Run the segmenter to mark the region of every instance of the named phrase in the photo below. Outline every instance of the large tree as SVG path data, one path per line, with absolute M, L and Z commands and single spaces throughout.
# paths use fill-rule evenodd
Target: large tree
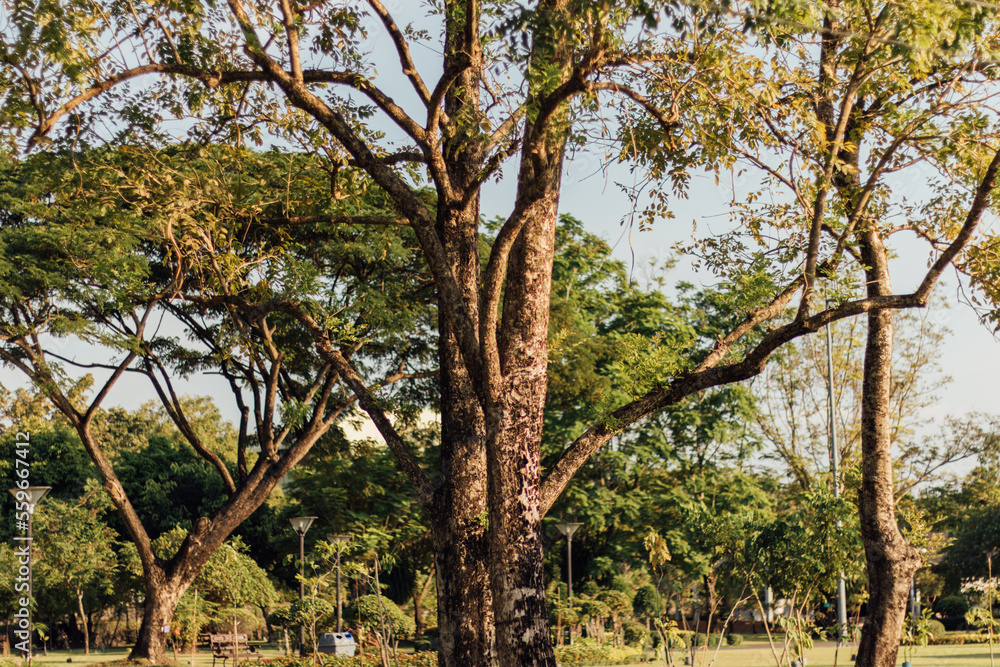
M 281 323 L 259 318 L 220 321 L 217 313 L 185 307 L 179 285 L 189 286 L 193 297 L 210 278 L 163 261 L 165 256 L 181 262 L 195 262 L 181 247 L 164 242 L 172 225 L 191 230 L 189 214 L 200 214 L 201 231 L 208 232 L 212 210 L 237 217 L 200 180 L 215 169 L 222 179 L 225 169 L 210 156 L 181 155 L 181 171 L 159 170 L 159 177 L 176 176 L 212 202 L 201 209 L 180 193 L 157 192 L 171 199 L 140 200 L 146 186 L 132 182 L 127 153 L 103 153 L 86 158 L 91 168 L 85 186 L 62 200 L 58 184 L 72 158 L 28 162 L 8 174 L 5 181 L 4 272 L 4 362 L 25 372 L 75 429 L 119 514 L 123 531 L 136 546 L 143 570 L 144 612 L 135 654 L 150 656 L 162 654 L 163 638 L 159 628 L 168 623 L 179 598 L 222 542 L 264 503 L 271 491 L 355 399 L 335 391 L 337 376 L 327 363 L 316 363 Z M 180 397 L 176 382 L 205 366 L 223 376 L 242 415 L 236 434 L 205 415 L 203 404 Z M 144 376 L 159 397 L 166 420 L 132 420 L 142 433 L 131 432 L 126 419 L 109 418 L 100 408 L 124 375 Z M 342 277 L 371 268 L 369 244 L 343 237 L 327 242 L 342 249 L 338 259 L 327 254 L 328 268 Z M 246 178 L 258 182 L 276 168 L 285 179 L 289 162 L 277 165 L 266 157 L 254 165 L 247 154 L 228 164 L 231 195 Z M 326 304 L 335 312 L 360 311 L 378 300 L 383 279 L 368 270 L 373 285 L 326 298 Z M 397 366 L 413 353 L 405 340 L 382 338 L 385 348 L 368 336 L 368 358 Z M 190 530 L 177 550 L 165 558 L 155 552 L 152 541 L 175 520 Z M 118 196 L 135 197 L 129 205 L 117 202 L 110 217 L 100 210 L 106 179 L 119 182 Z M 90 396 L 75 390 L 77 383 L 65 375 L 83 370 L 100 375 L 99 386 Z M 203 496 L 192 497 L 185 470 L 214 471 L 204 479 Z M 198 457 L 177 457 L 176 441 L 184 441 Z M 366 320 L 384 333 L 391 329 L 371 311 Z M 401 271 L 397 263 L 379 262 L 399 282 Z M 147 484 L 133 485 L 132 473 L 141 465 Z M 353 335 L 367 337 L 367 326 L 358 322 Z M 245 237 L 228 242 L 258 248 Z M 388 371 L 387 383 L 407 373 Z M 64 342 L 70 339 L 83 348 L 65 349 Z M 53 197 L 72 206 L 50 206 Z M 289 280 L 287 287 L 294 291 L 302 285 Z M 83 233 L 81 225 L 88 225 L 95 234 Z M 168 513 L 157 503 L 174 505 Z M 166 525 L 156 516 L 171 515 Z M 172 321 L 160 329 L 164 316 Z
M 398 26 L 385 4 L 265 2 L 119 4 L 40 1 L 5 4 L 1 94 L 10 138 L 78 160 L 85 143 L 162 142 L 174 127 L 205 143 L 263 141 L 300 145 L 323 158 L 305 174 L 290 159 L 288 173 L 306 179 L 322 173 L 328 186 L 322 207 L 289 193 L 298 183 L 209 165 L 213 177 L 157 174 L 170 154 L 152 151 L 97 187 L 86 216 L 68 215 L 90 173 L 74 164 L 60 187 L 39 192 L 32 212 L 13 217 L 13 246 L 34 272 L 0 263 L 6 288 L 2 357 L 40 383 L 77 428 L 143 559 L 147 585 L 147 614 L 135 656 L 156 658 L 163 649 L 156 629 L 209 555 L 354 400 L 374 420 L 429 513 L 437 560 L 441 662 L 452 665 L 554 665 L 544 598 L 540 521 L 586 459 L 622 429 L 702 389 L 753 377 L 780 345 L 851 315 L 926 304 L 936 280 L 974 234 L 992 193 L 999 159 L 980 123 L 985 94 L 954 100 L 959 87 L 988 83 L 994 67 L 977 61 L 982 30 L 991 39 L 990 13 L 980 6 L 851 2 L 729 6 L 640 1 L 542 0 L 533 4 L 447 0 L 433 5 L 431 31 Z M 768 208 L 752 197 L 736 222 L 750 239 L 707 240 L 704 258 L 731 282 L 712 302 L 729 315 L 700 329 L 698 340 L 680 349 L 669 335 L 630 347 L 633 385 L 621 404 L 591 420 L 546 471 L 541 466 L 552 270 L 564 158 L 571 147 L 586 146 L 589 131 L 619 136 L 621 156 L 645 171 L 658 196 L 647 210 L 652 220 L 667 214 L 670 191 L 684 191 L 686 167 L 698 160 L 719 172 L 740 157 L 791 189 L 790 199 Z M 89 425 L 109 386 L 135 364 L 157 384 L 180 429 L 208 460 L 218 460 L 186 422 L 167 383 L 164 346 L 146 337 L 160 308 L 168 308 L 211 352 L 181 370 L 214 363 L 229 380 L 244 414 L 243 449 L 253 419 L 261 452 L 254 463 L 242 448 L 236 478 L 219 462 L 231 499 L 195 526 L 171 561 L 159 560 Z M 413 236 L 437 305 L 437 394 L 442 414 L 440 467 L 429 474 L 394 427 L 375 384 L 399 378 L 397 356 L 383 352 L 366 364 L 369 337 L 409 329 L 362 305 L 337 280 L 342 263 L 286 248 L 269 230 L 322 222 L 314 241 L 399 223 Z M 893 294 L 879 269 L 885 256 L 878 222 L 893 171 L 934 154 L 946 174 L 944 198 L 959 210 L 928 206 L 922 231 L 941 250 L 913 293 Z M 46 332 L 74 330 L 53 301 L 105 283 L 121 287 L 131 274 L 132 297 L 105 298 L 82 319 L 105 326 L 99 343 L 124 349 L 93 403 L 81 408 L 65 398 L 44 347 Z M 515 160 L 514 194 L 484 262 L 479 257 L 482 185 Z M 411 89 L 394 96 L 380 84 L 363 36 L 377 29 L 389 36 L 399 78 Z M 862 266 L 869 291 L 820 308 L 816 297 L 819 280 Z M 369 257 L 366 273 L 350 263 L 355 286 L 399 279 L 400 265 Z M 882 485 L 890 471 L 882 439 L 862 439 L 867 476 Z M 896 581 L 914 558 L 879 552 L 877 526 L 862 521 L 870 556 L 888 564 Z M 132 229 L 103 237 L 80 232 L 111 213 L 131 221 Z M 263 194 L 256 207 L 231 205 L 235 172 Z M 362 176 L 382 193 L 384 207 L 350 208 Z M 892 494 L 864 493 L 863 512 L 892 516 Z M 412 47 L 430 41 L 441 56 L 433 82 Z M 152 244 L 161 270 L 143 274 L 143 243 Z M 608 104 L 624 112 L 614 128 L 600 126 Z M 79 251 L 68 280 L 45 285 Z M 285 415 L 274 411 L 279 388 L 289 400 Z M 373 234 L 372 242 L 392 246 L 391 237 Z

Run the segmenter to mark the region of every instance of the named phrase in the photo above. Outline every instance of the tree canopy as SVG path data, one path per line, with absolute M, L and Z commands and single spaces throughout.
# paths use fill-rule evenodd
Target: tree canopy
M 869 318 L 862 438 L 861 528 L 868 550 L 881 549 L 896 581 L 918 560 L 892 524 L 894 489 L 881 414 L 894 309 L 925 307 L 941 274 L 963 256 L 991 202 L 1000 156 L 990 110 L 996 88 L 994 8 L 979 4 L 848 2 L 787 4 L 564 0 L 432 3 L 426 26 L 400 26 L 384 3 L 247 2 L 119 5 L 20 0 L 2 8 L 0 118 L 7 146 L 0 165 L 0 359 L 30 378 L 76 429 L 143 563 L 147 607 L 135 657 L 160 658 L 164 620 L 218 547 L 351 407 L 361 407 L 378 428 L 428 516 L 435 549 L 443 664 L 553 665 L 545 599 L 542 521 L 586 462 L 626 429 L 648 418 L 664 419 L 679 441 L 739 444 L 725 417 L 746 407 L 739 390 L 717 389 L 758 375 L 777 349 L 836 320 L 864 314 Z M 555 261 L 560 229 L 574 224 L 558 215 L 565 159 L 592 144 L 603 145 L 643 183 L 631 192 L 641 224 L 662 224 L 696 172 L 755 171 L 760 187 L 733 202 L 731 228 L 720 235 L 697 235 L 687 251 L 720 281 L 714 290 L 690 290 L 682 306 L 621 284 L 620 276 L 582 273 L 574 293 L 572 252 Z M 174 556 L 163 562 L 95 420 L 116 382 L 133 373 L 151 384 L 176 430 L 217 476 L 226 496 L 218 507 L 203 507 Z M 204 370 L 225 379 L 240 415 L 232 461 L 177 394 L 175 380 Z M 888 239 L 906 229 L 928 241 L 930 262 L 916 290 L 893 292 L 888 267 Z M 441 410 L 440 454 L 430 468 L 389 415 L 431 405 Z M 483 224 L 482 186 L 506 171 L 515 191 L 493 227 Z M 390 67 L 405 90 L 389 90 L 363 38 L 376 29 L 390 38 Z M 618 281 L 626 290 L 613 316 L 585 298 L 589 280 Z M 570 374 L 575 363 L 598 373 L 579 373 L 581 392 L 549 395 L 549 372 Z M 892 187 L 919 167 L 932 170 L 913 198 L 894 197 Z M 867 637 L 893 635 L 899 601 L 878 599 L 888 622 L 866 625 Z M 72 394 L 74 368 L 100 371 L 93 395 Z M 570 418 L 564 429 L 547 443 L 546 406 Z M 90 359 L 60 350 L 67 338 L 91 345 Z M 432 68 L 414 60 L 418 45 L 440 54 Z M 596 412 L 578 409 L 585 393 L 599 399 Z

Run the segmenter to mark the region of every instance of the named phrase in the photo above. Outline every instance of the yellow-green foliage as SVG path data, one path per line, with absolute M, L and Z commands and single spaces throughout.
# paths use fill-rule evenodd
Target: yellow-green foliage
M 644 662 L 646 658 L 641 649 L 630 647 L 619 648 L 608 645 L 603 645 L 592 639 L 577 639 L 574 644 L 556 648 L 556 659 L 559 664 L 590 665 L 622 664 Z

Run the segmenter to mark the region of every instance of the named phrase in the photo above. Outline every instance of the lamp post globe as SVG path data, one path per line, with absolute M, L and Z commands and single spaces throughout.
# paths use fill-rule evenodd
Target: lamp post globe
M 318 517 L 314 516 L 301 516 L 290 518 L 290 522 L 293 528 L 299 537 L 300 547 L 300 609 L 303 609 L 304 593 L 304 536 L 313 522 Z M 304 622 L 300 626 L 300 657 L 306 656 L 305 639 L 305 626 Z

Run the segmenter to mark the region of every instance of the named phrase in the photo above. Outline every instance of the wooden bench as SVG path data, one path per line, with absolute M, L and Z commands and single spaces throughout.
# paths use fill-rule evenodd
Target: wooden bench
M 257 651 L 257 647 L 248 643 L 246 634 L 210 634 L 209 641 L 213 656 L 213 667 L 215 667 L 216 660 L 220 658 L 225 667 L 228 659 L 236 657 L 233 667 L 237 667 L 239 660 L 254 658 L 259 661 L 261 656 Z

